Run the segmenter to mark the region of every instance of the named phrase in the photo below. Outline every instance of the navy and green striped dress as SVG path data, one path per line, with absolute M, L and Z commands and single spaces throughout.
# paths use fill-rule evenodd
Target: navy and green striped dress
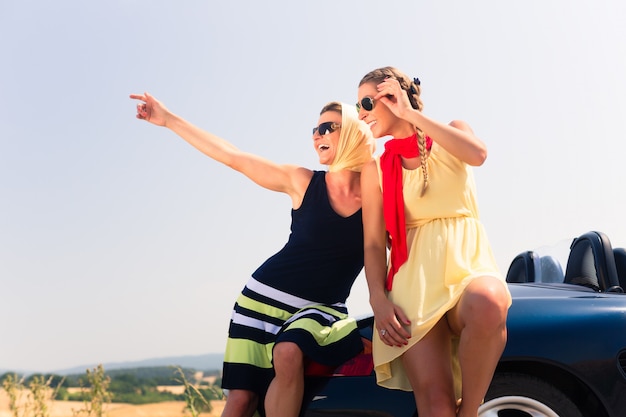
M 251 390 L 263 396 L 274 375 L 272 364 L 272 349 L 276 343 L 286 341 L 297 343 L 307 359 L 329 366 L 338 365 L 355 355 L 363 348 L 354 318 L 349 318 L 345 303 L 353 283 L 363 267 L 363 238 L 361 209 L 347 218 L 338 215 L 331 207 L 327 191 L 324 171 L 315 171 L 300 208 L 292 211 L 291 233 L 287 244 L 277 253 L 264 262 L 254 273 L 236 301 L 230 324 L 223 369 L 222 388 Z

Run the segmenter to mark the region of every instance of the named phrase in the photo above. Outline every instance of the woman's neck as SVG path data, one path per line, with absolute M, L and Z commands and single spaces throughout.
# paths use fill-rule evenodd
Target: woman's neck
M 408 122 L 404 122 L 402 123 L 396 123 L 392 128 L 390 133 L 394 138 L 401 139 L 406 138 L 412 136 L 416 133 L 416 128 Z
M 327 183 L 331 183 L 335 186 L 344 189 L 353 189 L 356 187 L 360 188 L 360 174 L 361 173 L 344 169 L 337 171 L 331 172 L 327 172 L 326 177 Z

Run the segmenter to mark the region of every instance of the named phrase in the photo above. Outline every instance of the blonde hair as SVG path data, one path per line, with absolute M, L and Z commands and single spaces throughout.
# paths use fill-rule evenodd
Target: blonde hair
M 358 113 L 355 106 L 344 103 L 336 102 L 330 102 L 321 109 L 320 115 L 329 111 L 334 111 L 342 115 L 342 120 L 340 134 L 337 151 L 333 161 L 329 166 L 329 172 L 334 172 L 346 169 L 351 171 L 360 172 L 364 164 L 371 160 L 375 149 L 375 142 L 372 134 L 367 124 L 358 118 Z
M 366 83 L 378 84 L 382 82 L 387 78 L 393 78 L 397 80 L 402 88 L 406 93 L 413 108 L 419 111 L 423 110 L 423 103 L 420 96 L 421 90 L 419 80 L 411 78 L 396 68 L 388 66 L 376 69 L 366 74 L 359 83 L 359 87 Z M 423 196 L 429 184 L 429 180 L 428 171 L 426 163 L 427 156 L 426 141 L 425 135 L 419 127 L 415 126 L 418 138 L 418 146 L 420 157 L 420 163 L 423 176 L 423 186 L 420 194 Z

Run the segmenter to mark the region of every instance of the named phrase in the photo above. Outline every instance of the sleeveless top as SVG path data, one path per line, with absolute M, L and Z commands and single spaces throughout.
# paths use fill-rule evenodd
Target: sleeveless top
M 310 300 L 327 304 L 345 302 L 349 294 L 351 287 L 364 265 L 363 246 L 362 213 L 361 209 L 348 217 L 343 217 L 336 213 L 330 205 L 325 178 L 326 171 L 314 171 L 311 181 L 305 193 L 301 207 L 292 211 L 291 232 L 287 243 L 282 249 L 263 263 L 252 275 L 256 280 L 282 291 Z

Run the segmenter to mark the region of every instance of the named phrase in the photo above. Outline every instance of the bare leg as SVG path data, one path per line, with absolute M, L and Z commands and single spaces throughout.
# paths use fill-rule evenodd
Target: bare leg
M 458 417 L 477 417 L 479 407 L 483 400 L 491 381 L 496 367 L 506 344 L 506 323 L 508 300 L 503 283 L 494 277 L 481 277 L 476 279 L 469 284 L 457 305 L 447 315 L 450 326 L 453 332 L 460 335 L 459 352 L 459 360 L 462 373 L 462 402 L 458 413 Z
M 227 397 L 224 409 L 221 415 L 223 417 L 252 417 L 257 409 L 258 401 L 258 395 L 252 391 L 242 390 L 230 390 Z
M 268 389 L 265 401 L 265 409 L 267 417 L 298 417 L 300 410 L 304 392 L 304 356 L 301 350 L 295 343 L 289 342 L 282 342 L 275 345 L 273 351 L 273 359 L 275 375 Z
M 451 361 L 451 333 L 445 318 L 440 320 L 434 328 L 421 340 L 403 354 L 402 359 L 408 377 L 414 392 L 419 417 L 455 417 L 456 409 Z

